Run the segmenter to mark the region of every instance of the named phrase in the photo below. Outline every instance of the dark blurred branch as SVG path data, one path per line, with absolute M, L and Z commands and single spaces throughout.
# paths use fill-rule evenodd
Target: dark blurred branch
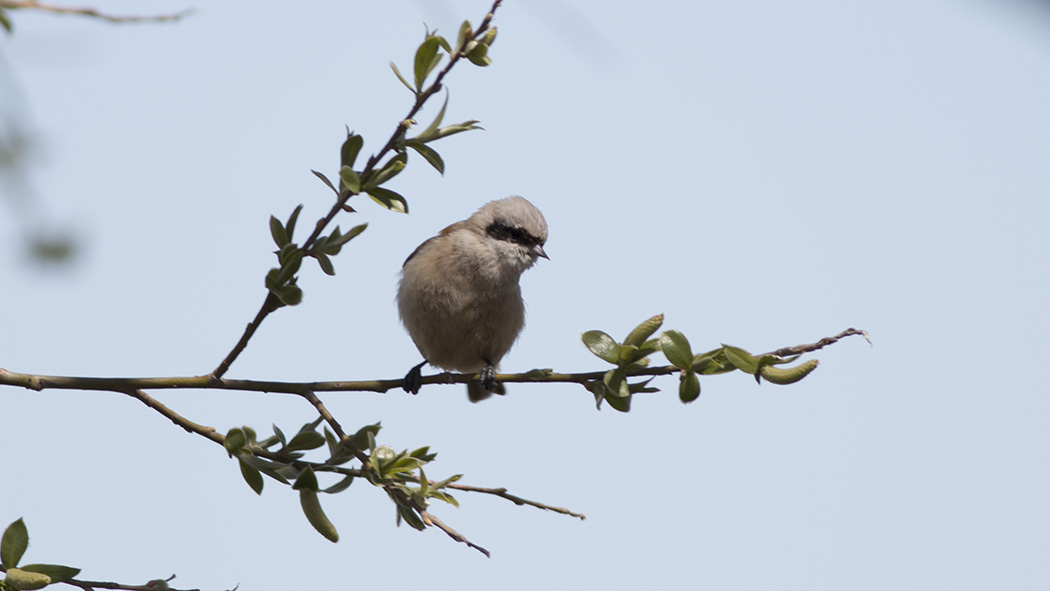
M 193 13 L 194 9 L 186 9 L 175 13 L 156 15 L 136 15 L 118 16 L 104 13 L 90 7 L 70 7 L 44 3 L 33 0 L 0 0 L 0 9 L 26 9 L 35 10 L 57 14 L 69 14 L 89 17 L 113 23 L 161 22 L 176 21 L 183 19 Z

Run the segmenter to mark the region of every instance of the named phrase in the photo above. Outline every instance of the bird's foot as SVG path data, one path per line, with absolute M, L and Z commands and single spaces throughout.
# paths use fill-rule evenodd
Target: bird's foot
M 414 395 L 418 393 L 421 387 L 421 368 L 428 362 L 425 360 L 412 368 L 406 375 L 403 380 L 402 388 L 406 391 Z

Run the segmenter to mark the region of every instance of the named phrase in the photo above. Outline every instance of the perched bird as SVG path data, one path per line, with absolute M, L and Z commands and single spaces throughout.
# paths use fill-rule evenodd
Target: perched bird
M 400 317 L 424 360 L 406 375 L 403 388 L 416 394 L 420 387 L 420 368 L 426 364 L 467 374 L 481 372 L 481 380 L 467 385 L 469 399 L 474 402 L 488 398 L 492 393 L 505 394 L 504 386 L 495 381 L 496 367 L 515 341 L 524 325 L 524 306 L 519 285 L 520 275 L 541 257 L 549 259 L 543 248 L 548 235 L 547 224 L 541 212 L 525 198 L 515 196 L 487 203 L 467 219 L 453 224 L 420 245 L 404 263 L 397 297 Z

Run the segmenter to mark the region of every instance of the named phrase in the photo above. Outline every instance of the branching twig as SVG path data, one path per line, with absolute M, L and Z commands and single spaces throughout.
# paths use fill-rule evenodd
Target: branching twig
M 359 177 L 364 178 L 371 173 L 384 156 L 391 151 L 402 138 L 413 120 L 428 100 L 442 88 L 442 81 L 455 65 L 464 55 L 463 50 L 468 42 L 480 37 L 487 31 L 496 10 L 500 7 L 502 0 L 496 0 L 472 37 L 464 40 L 464 45 L 456 48 L 449 58 L 449 62 L 438 73 L 430 85 L 416 95 L 416 101 L 405 117 L 401 119 L 393 133 L 382 148 L 370 157 Z M 273 306 L 277 298 L 270 292 L 263 305 L 236 345 L 219 365 L 210 375 L 217 379 L 222 377 L 243 350 L 265 317 L 281 306 Z M 327 227 L 355 194 L 346 190 L 323 218 L 316 223 L 313 231 L 302 246 L 302 252 L 307 253 Z
M 188 432 L 197 434 L 219 445 L 224 445 L 226 437 L 214 428 L 199 424 L 179 414 L 139 388 L 128 387 L 126 382 L 142 379 L 72 378 L 17 374 L 0 369 L 0 385 L 10 385 L 21 386 L 35 390 L 52 389 L 82 389 L 94 391 L 111 391 L 127 395 L 138 400 Z M 265 449 L 252 448 L 250 452 L 259 457 L 278 463 L 289 463 L 301 467 L 309 466 L 316 472 L 338 473 L 345 476 L 364 477 L 366 473 L 360 469 L 333 466 L 326 463 L 297 460 L 289 462 L 289 458 Z M 526 505 L 577 517 L 584 518 L 582 514 L 522 498 L 511 494 L 504 488 L 491 488 L 452 483 L 446 486 L 453 489 L 491 495 L 506 499 L 518 505 Z M 301 386 L 294 393 L 306 397 L 317 409 L 319 413 L 338 434 L 343 441 L 348 441 L 345 431 L 334 417 L 314 394 Z M 207 375 L 195 378 L 182 378 L 201 382 L 196 386 L 174 386 L 179 387 L 197 387 L 206 388 L 210 382 Z M 105 587 L 116 582 L 94 585 L 103 588 L 136 589 L 139 587 Z M 369 460 L 360 450 L 354 450 L 357 457 L 363 462 Z M 152 388 L 157 387 L 157 383 L 147 383 L 143 387 Z M 151 378 L 144 381 L 169 380 L 165 378 Z M 88 380 L 89 384 L 74 385 L 81 380 Z
M 200 435 L 222 446 L 226 437 L 222 434 L 217 432 L 214 428 L 200 425 L 180 415 L 139 389 L 130 389 L 122 392 L 143 402 L 146 406 L 156 411 L 187 431 L 193 433 Z
M 244 332 L 234 347 L 212 373 L 210 377 L 219 378 L 226 373 L 232 363 L 240 354 L 244 349 L 262 322 L 269 314 L 277 309 L 281 306 L 279 299 L 272 292 L 268 292 L 267 296 L 262 306 L 256 316 L 247 326 Z
M 94 8 L 86 7 L 78 8 L 47 4 L 34 0 L 0 0 L 0 9 L 30 9 L 59 14 L 68 14 L 85 16 L 114 23 L 157 22 L 179 21 L 193 13 L 194 9 L 186 9 L 176 13 L 157 15 L 116 16 L 103 13 Z

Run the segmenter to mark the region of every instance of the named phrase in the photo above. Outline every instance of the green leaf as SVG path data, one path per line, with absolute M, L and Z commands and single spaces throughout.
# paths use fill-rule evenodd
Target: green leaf
M 675 366 L 682 369 L 689 369 L 693 361 L 693 356 L 690 345 L 687 339 L 681 332 L 674 330 L 669 330 L 662 333 L 660 341 L 662 351 L 669 361 Z
M 396 192 L 388 189 L 376 187 L 368 190 L 367 193 L 370 198 L 384 207 L 392 211 L 399 213 L 408 213 L 408 209 L 407 202 L 403 196 Z
M 341 250 L 341 244 L 339 241 L 341 235 L 339 226 L 337 225 L 330 236 L 321 236 L 315 244 L 315 250 L 331 256 L 337 255 Z
M 629 383 L 628 386 L 629 391 L 632 395 L 638 393 L 652 393 L 661 391 L 657 388 L 653 387 L 646 387 L 654 378 L 649 378 L 643 381 L 635 383 Z
M 596 406 L 598 410 L 601 410 L 601 405 L 605 398 L 606 389 L 603 380 L 593 380 L 582 383 L 583 386 L 594 395 L 596 402 Z
M 5 10 L 0 10 L 0 26 L 2 26 L 9 35 L 13 32 L 13 25 L 8 16 Z
M 486 30 L 480 42 L 489 47 L 493 44 L 496 37 L 498 31 L 496 26 L 491 26 Z
M 461 479 L 463 475 L 461 474 L 456 474 L 444 480 L 435 483 L 430 486 L 434 489 L 440 489 L 445 487 L 449 484 L 457 481 Z
M 283 304 L 290 306 L 294 306 L 301 303 L 303 294 L 301 288 L 295 285 L 286 285 L 275 291 L 271 290 Z
M 457 500 L 451 495 L 445 492 L 441 491 L 429 491 L 427 497 L 442 501 L 451 505 L 458 508 L 460 506 Z
M 467 40 L 473 38 L 473 33 L 471 23 L 466 19 L 461 25 L 458 34 L 456 48 L 457 51 L 464 47 Z
M 739 348 L 722 344 L 727 360 L 731 363 L 738 369 L 744 372 L 752 375 L 757 373 L 759 369 L 759 362 L 751 354 L 744 350 Z
M 399 520 L 403 519 L 408 525 L 417 530 L 422 531 L 427 527 L 414 510 L 408 507 L 398 504 L 397 508 Z
M 429 446 L 424 446 L 413 451 L 408 454 L 412 457 L 420 459 L 426 462 L 432 461 L 436 458 L 437 454 L 436 452 L 432 453 L 429 450 Z
M 477 126 L 478 120 L 471 120 L 465 122 L 448 126 L 441 128 L 434 132 L 432 137 L 429 137 L 424 141 L 429 142 L 439 139 L 462 132 L 477 129 L 485 129 L 478 125 Z
M 453 50 L 449 43 L 444 37 L 440 36 L 434 35 L 434 37 L 438 42 L 441 48 L 445 50 L 445 52 L 451 54 Z
M 298 271 L 301 266 L 303 255 L 303 251 L 297 247 L 294 243 L 288 243 L 278 252 L 278 257 L 281 264 L 281 268 L 278 277 L 278 284 L 282 285 L 290 280 Z
M 443 175 L 444 171 L 444 162 L 440 155 L 434 150 L 422 142 L 414 140 L 407 140 L 404 145 L 412 148 L 416 151 L 441 174 Z
M 309 450 L 321 447 L 325 444 L 325 439 L 323 435 L 315 431 L 303 431 L 294 436 L 285 449 L 289 451 Z
M 330 541 L 334 542 L 338 542 L 339 536 L 335 527 L 327 517 L 324 512 L 320 504 L 317 492 L 316 490 L 300 490 L 300 498 L 302 509 L 310 524 L 323 536 Z
M 630 392 L 626 382 L 626 372 L 624 368 L 617 368 L 604 373 L 603 380 L 608 390 L 605 395 L 607 399 L 611 396 L 624 397 L 630 397 Z
M 390 65 L 398 79 L 411 91 L 415 94 L 418 94 L 416 90 L 407 81 L 402 75 L 399 71 L 396 65 L 391 60 Z
M 239 455 L 239 460 L 258 470 L 263 474 L 272 478 L 283 484 L 288 485 L 292 484 L 278 471 L 290 468 L 285 464 L 280 464 L 263 459 L 253 455 Z M 297 474 L 292 475 L 297 477 Z
M 295 227 L 300 213 L 304 205 L 299 204 L 293 211 L 285 225 L 287 236 L 289 241 L 293 238 L 294 232 Z
M 19 518 L 8 526 L 0 539 L 0 563 L 4 568 L 9 570 L 17 566 L 20 560 L 28 546 L 29 541 L 27 528 L 24 523 L 23 519 Z
M 237 455 L 247 442 L 247 438 L 242 428 L 231 428 L 225 436 L 224 445 L 230 455 Z
M 341 147 L 340 155 L 341 157 L 340 162 L 341 166 L 353 168 L 356 160 L 363 145 L 363 137 L 348 130 L 347 138 Z
M 276 424 L 272 424 L 274 434 L 276 436 L 283 446 L 287 444 L 286 438 L 282 430 L 278 428 Z
M 366 191 L 383 184 L 393 178 L 403 170 L 407 162 L 407 153 L 401 152 L 394 156 L 385 164 L 381 170 L 369 177 L 361 187 Z
M 777 355 L 765 354 L 758 358 L 758 361 L 761 366 L 772 365 L 778 365 L 791 363 L 798 359 L 802 355 L 794 355 L 786 358 Z
M 439 44 L 438 40 L 433 36 L 428 36 L 417 50 L 414 62 L 414 70 L 416 90 L 421 91 L 426 78 L 441 59 L 441 56 L 438 54 Z
M 349 165 L 343 165 L 340 170 L 340 177 L 341 185 L 347 189 L 353 194 L 357 194 L 361 192 L 361 183 L 359 175 Z
M 679 394 L 680 400 L 684 403 L 690 403 L 694 401 L 699 397 L 701 390 L 700 382 L 696 373 L 690 370 L 683 370 L 680 381 Z
M 337 483 L 321 491 L 328 494 L 333 494 L 341 492 L 349 487 L 352 483 L 355 478 L 351 475 L 347 475 L 341 480 Z
M 434 138 L 444 117 L 449 98 L 447 91 L 445 100 L 437 115 L 430 125 L 422 132 L 412 139 L 413 140 L 421 142 L 427 142 Z
M 368 225 L 366 222 L 350 229 L 347 233 L 337 236 L 333 232 L 333 234 L 328 243 L 329 247 L 335 246 L 336 247 L 340 247 L 362 233 L 366 229 Z M 334 253 L 330 252 L 332 254 L 336 254 Z
M 311 467 L 307 465 L 300 474 L 291 487 L 295 490 L 304 490 L 317 491 L 319 487 L 317 478 Z
M 271 215 L 270 222 L 270 227 L 271 235 L 278 248 L 280 248 L 289 243 L 289 238 L 284 228 L 281 223 L 276 217 Z
M 609 363 L 616 364 L 619 362 L 619 355 L 620 347 L 612 337 L 603 331 L 595 330 L 584 332 L 581 338 L 586 347 L 595 355 L 601 359 Z
M 381 430 L 381 423 L 377 423 L 372 425 L 368 425 L 361 428 L 352 436 L 349 438 L 351 443 L 356 449 L 361 450 L 369 449 L 369 434 L 373 437 Z
M 783 368 L 771 366 L 762 366 L 760 370 L 761 377 L 772 383 L 780 385 L 785 385 L 794 383 L 804 378 L 810 373 L 818 367 L 818 360 L 811 360 L 797 366 L 789 368 Z
M 614 395 L 613 393 L 606 389 L 605 399 L 612 408 L 620 412 L 629 413 L 632 396 L 627 396 L 623 397 Z
M 331 181 L 323 174 L 315 170 L 310 171 L 321 180 L 338 195 L 339 191 L 335 187 Z
M 644 342 L 639 348 L 639 353 L 644 357 L 648 356 L 656 352 L 661 350 L 660 341 L 658 337 L 657 339 L 651 339 Z
M 245 462 L 243 458 L 239 458 L 240 469 L 243 478 L 256 494 L 261 495 L 264 485 L 262 477 L 259 470 Z
M 623 345 L 632 345 L 637 347 L 641 347 L 657 329 L 661 328 L 664 318 L 663 314 L 658 314 L 646 320 L 637 326 L 625 339 Z
M 312 254 L 318 262 L 323 272 L 330 276 L 334 276 L 335 273 L 333 265 L 329 257 L 324 252 L 316 252 Z
M 488 46 L 483 43 L 477 43 L 467 52 L 466 56 L 469 61 L 475 65 L 483 67 L 491 64 L 491 59 L 487 57 Z
M 73 578 L 82 571 L 81 569 L 62 565 L 42 564 L 31 564 L 19 567 L 24 571 L 46 575 L 50 578 L 52 584 L 64 582 Z

